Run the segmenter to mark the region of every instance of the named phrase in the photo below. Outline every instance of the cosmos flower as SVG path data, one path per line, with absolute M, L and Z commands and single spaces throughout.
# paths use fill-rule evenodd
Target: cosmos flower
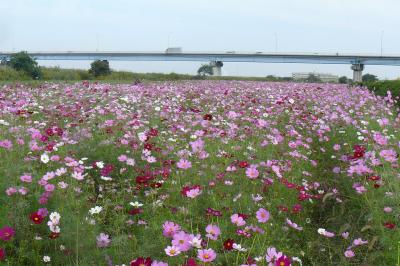
M 265 223 L 269 220 L 270 216 L 270 213 L 266 210 L 262 208 L 260 208 L 256 213 L 256 217 L 259 223 Z
M 166 250 L 165 248 L 165 253 L 169 256 L 171 257 L 179 255 L 181 253 L 181 249 L 180 251 L 179 247 L 173 246 L 167 246 Z
M 236 225 L 237 226 L 242 226 L 246 224 L 246 221 L 241 217 L 237 214 L 233 214 L 230 218 L 232 223 Z
M 206 237 L 213 240 L 217 240 L 219 236 L 221 233 L 220 228 L 217 226 L 212 224 L 208 224 L 206 228 L 206 233 L 207 231 Z
M 108 247 L 111 241 L 109 238 L 109 235 L 102 233 L 101 233 L 96 237 L 97 243 L 97 247 L 102 248 Z
M 197 255 L 197 257 L 200 261 L 205 262 L 210 262 L 214 261 L 217 255 L 214 250 L 210 248 L 211 249 L 199 249 Z
M 15 234 L 15 233 L 14 229 L 8 226 L 3 226 L 5 227 L 0 228 L 0 239 L 2 239 L 4 241 L 8 241 L 12 239 Z

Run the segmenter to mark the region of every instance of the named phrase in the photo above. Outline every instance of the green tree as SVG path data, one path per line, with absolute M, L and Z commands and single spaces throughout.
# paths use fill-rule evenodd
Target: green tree
M 198 70 L 198 72 L 197 70 L 198 75 L 204 76 L 209 75 L 213 75 L 213 67 L 209 64 L 203 64 Z
M 111 73 L 110 67 L 109 66 L 109 62 L 106 60 L 95 60 L 95 61 L 91 63 L 91 67 L 89 71 L 89 73 L 95 75 L 93 76 L 97 77 L 104 75 L 107 75 Z
M 340 84 L 347 84 L 348 82 L 348 78 L 345 76 L 341 76 L 338 81 Z
M 12 55 L 8 64 L 14 69 L 18 71 L 22 71 L 26 73 L 32 77 L 33 78 L 37 79 L 41 77 L 41 72 L 39 67 L 35 59 L 28 55 L 28 53 L 23 51 Z
M 309 74 L 307 78 L 305 80 L 306 82 L 313 83 L 319 83 L 323 81 L 317 76 L 313 74 Z
M 377 76 L 370 74 L 366 73 L 368 74 L 364 74 L 362 77 L 362 82 L 371 82 L 378 81 L 378 80 Z

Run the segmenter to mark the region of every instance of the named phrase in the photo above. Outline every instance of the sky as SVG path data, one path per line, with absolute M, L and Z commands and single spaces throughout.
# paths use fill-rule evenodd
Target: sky
M 397 13 L 400 9 L 400 1 L 396 0 L 212 0 L 32 0 L 0 0 L 0 51 L 163 51 L 168 47 L 182 47 L 183 51 L 233 51 L 298 52 L 369 53 L 380 54 L 382 49 L 383 54 L 400 54 L 400 17 Z M 225 63 L 222 71 L 222 75 L 255 76 L 277 75 L 282 76 L 290 76 L 292 72 L 320 72 L 340 75 L 353 76 L 349 65 L 237 63 Z M 194 74 L 202 62 L 118 62 L 110 61 L 112 69 L 140 72 L 170 72 Z M 364 73 L 374 74 L 383 79 L 400 78 L 400 67 L 380 66 L 366 66 Z M 39 65 L 89 69 L 90 61 L 40 61 Z

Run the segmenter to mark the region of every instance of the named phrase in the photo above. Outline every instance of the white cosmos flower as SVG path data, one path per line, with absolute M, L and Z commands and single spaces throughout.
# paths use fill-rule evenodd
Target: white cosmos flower
M 130 202 L 129 204 L 132 206 L 137 208 L 143 206 L 143 204 L 138 202 L 139 201 L 134 201 L 136 202 Z
M 51 260 L 52 259 L 48 256 L 44 256 L 43 259 L 44 262 L 50 262 Z
M 103 208 L 100 206 L 95 206 L 95 207 L 90 209 L 89 212 L 91 215 L 95 214 L 99 214 L 102 210 Z
M 49 161 L 50 160 L 48 155 L 45 153 L 41 155 L 41 159 L 40 157 L 42 163 L 47 164 Z
M 101 169 L 104 167 L 104 162 L 100 161 L 98 162 L 96 162 L 96 166 Z

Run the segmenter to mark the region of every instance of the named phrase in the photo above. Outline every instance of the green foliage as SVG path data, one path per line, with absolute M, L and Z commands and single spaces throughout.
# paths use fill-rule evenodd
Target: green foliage
M 365 82 L 362 84 L 367 87 L 377 95 L 382 96 L 387 96 L 389 90 L 391 93 L 393 98 L 395 98 L 399 99 L 400 96 L 400 80 L 388 80 L 386 81 Z M 400 106 L 400 103 L 398 99 L 398 103 Z
M 309 75 L 305 80 L 306 82 L 313 83 L 321 83 L 322 81 L 319 77 L 313 74 L 309 74 Z
M 41 67 L 42 75 L 42 79 L 45 80 L 67 80 L 65 81 L 72 80 L 86 80 L 91 79 L 93 78 L 91 74 L 84 70 L 74 69 L 63 69 L 58 67 L 48 68 Z
M 364 74 L 362 77 L 362 82 L 371 82 L 378 81 L 378 80 L 377 76 L 367 73 L 368 74 Z
M 41 77 L 41 73 L 37 63 L 36 60 L 31 57 L 26 53 L 28 52 L 20 52 L 12 55 L 8 64 L 14 69 L 18 71 L 22 71 L 30 75 L 32 78 L 37 79 Z
M 111 72 L 109 64 L 110 63 L 106 60 L 95 60 L 95 61 L 91 63 L 91 67 L 89 71 L 89 73 L 97 77 L 105 75 L 109 75 Z
M 29 75 L 24 72 L 20 71 L 18 71 L 10 67 L 6 66 L 0 66 L 0 80 L 3 81 L 21 81 L 30 80 L 31 78 Z
M 348 82 L 348 78 L 345 76 L 341 76 L 338 81 L 339 81 L 340 84 L 347 84 Z
M 198 69 L 197 73 L 199 73 L 197 74 L 202 76 L 211 75 L 209 76 L 213 75 L 213 66 L 209 64 L 204 64 Z

